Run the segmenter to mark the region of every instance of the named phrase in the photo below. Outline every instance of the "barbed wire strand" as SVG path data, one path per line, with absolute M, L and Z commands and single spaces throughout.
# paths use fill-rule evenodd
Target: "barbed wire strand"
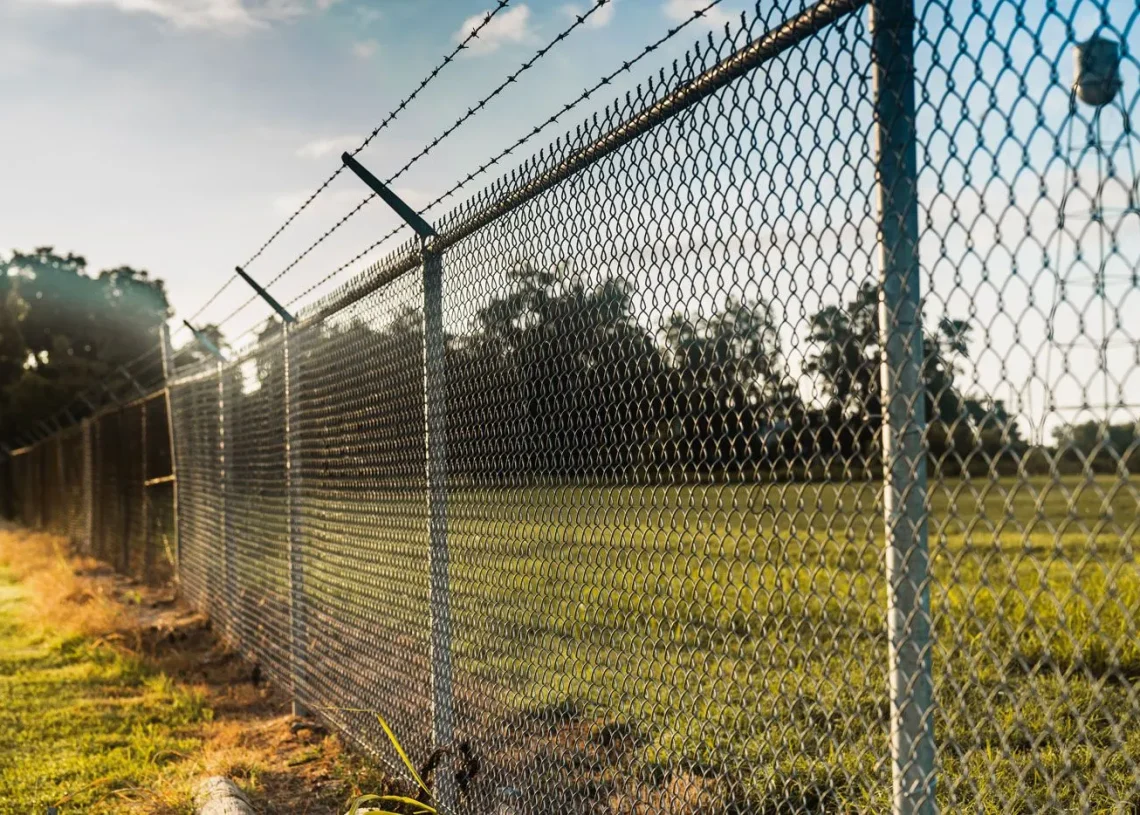
M 394 108 L 387 115 L 350 154 L 355 156 L 365 149 L 378 134 L 392 123 L 415 98 L 470 44 L 495 17 L 498 13 L 508 6 L 511 0 L 497 0 L 497 6 L 485 14 L 484 18 L 476 25 L 440 63 L 422 79 L 415 89 Z M 254 253 L 243 265 L 247 267 L 257 260 L 276 239 L 344 170 L 344 164 L 337 166 L 336 170 L 323 182 L 316 189 Z M 238 277 L 232 273 L 225 283 L 188 319 L 192 321 L 202 314 Z
M 396 172 L 385 180 L 384 184 L 392 184 L 442 142 L 485 108 L 492 101 L 518 80 L 520 76 L 532 67 L 578 28 L 586 24 L 590 17 L 601 8 L 614 2 L 614 0 L 597 0 L 587 12 L 575 16 L 574 22 L 562 31 L 492 90 L 450 126 L 440 133 Z M 306 257 L 373 199 L 377 197 L 374 192 L 364 198 L 314 241 L 275 276 L 263 285 L 267 289 L 276 283 L 292 270 Z M 240 305 L 218 324 L 223 325 L 259 298 L 255 295 Z M 388 238 L 383 238 L 361 254 L 366 254 Z M 338 169 L 338 173 L 344 168 L 343 163 Z
M 604 76 L 574 99 L 467 175 L 419 211 L 420 215 L 425 214 L 533 139 L 546 129 L 583 103 L 622 74 L 630 71 L 639 63 L 687 27 L 702 18 L 709 11 L 725 0 L 712 0 L 707 5 L 693 12 L 691 16 L 642 49 L 636 56 L 623 62 L 619 68 Z M 400 224 L 287 302 L 285 306 L 292 306 L 334 278 L 405 228 L 406 224 Z M 256 326 L 244 332 L 237 339 L 242 339 L 257 330 Z

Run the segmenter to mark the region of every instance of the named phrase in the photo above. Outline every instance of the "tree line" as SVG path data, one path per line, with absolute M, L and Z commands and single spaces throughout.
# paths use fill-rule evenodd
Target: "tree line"
M 14 251 L 7 257 L 0 255 L 0 440 L 11 445 L 31 432 L 44 433 L 46 421 L 62 413 L 63 422 L 82 417 L 110 399 L 127 397 L 162 383 L 161 361 L 151 352 L 158 348 L 160 327 L 171 313 L 163 281 L 128 265 L 92 272 L 85 257 L 73 253 L 61 254 L 51 247 L 38 247 L 28 252 Z M 188 349 L 184 361 L 197 355 L 197 349 Z
M 531 480 L 535 477 L 651 480 L 663 473 L 682 471 L 703 477 L 754 478 L 877 477 L 881 469 L 880 346 L 877 284 L 865 282 L 849 302 L 826 306 L 807 320 L 808 354 L 799 373 L 793 373 L 781 338 L 780 315 L 764 300 L 732 299 L 703 313 L 675 312 L 655 329 L 639 322 L 635 287 L 619 277 L 592 283 L 562 267 L 540 269 L 523 263 L 509 271 L 504 285 L 474 313 L 469 326 L 446 339 L 449 468 L 460 477 Z M 347 462 L 389 469 L 393 485 L 422 472 L 422 329 L 419 309 L 407 305 L 382 329 L 360 321 L 326 327 L 319 343 L 310 343 L 302 373 L 313 389 L 358 387 L 383 393 L 385 398 L 326 429 L 344 440 Z M 1032 447 L 1002 401 L 966 391 L 959 380 L 973 330 L 967 321 L 946 316 L 924 328 L 922 370 L 930 464 L 943 474 L 1011 472 L 1027 468 L 1046 471 L 1061 459 L 1070 470 L 1084 467 L 1080 452 L 1060 437 L 1061 454 Z M 1120 458 L 1102 450 L 1096 465 L 1103 468 Z
M 881 469 L 880 346 L 877 284 L 865 281 L 848 301 L 826 306 L 807 318 L 800 370 L 792 372 L 778 310 L 762 299 L 731 298 L 701 312 L 675 311 L 654 327 L 639 322 L 636 288 L 618 276 L 593 282 L 563 266 L 541 268 L 521 263 L 510 269 L 463 329 L 447 338 L 447 397 L 452 468 L 459 477 L 646 478 L 678 470 L 704 477 L 876 477 Z M 0 426 L 8 439 L 64 408 L 83 413 L 78 394 L 110 387 L 124 366 L 157 347 L 161 325 L 171 314 L 163 281 L 126 265 L 91 274 L 84 258 L 45 247 L 0 258 Z M 362 320 L 329 320 L 304 347 L 301 372 L 310 388 L 327 388 L 330 406 L 346 386 L 372 393 L 367 410 L 323 415 L 321 433 L 336 433 L 342 460 L 328 465 L 352 473 L 379 466 L 395 483 L 422 475 L 422 318 L 417 306 L 406 306 L 379 329 Z M 922 328 L 922 369 L 930 464 L 945 474 L 1084 468 L 1111 471 L 1140 464 L 1134 423 L 1107 427 L 1097 422 L 1059 428 L 1052 451 L 1027 443 L 1016 419 L 1001 401 L 965 391 L 960 372 L 972 338 L 970 322 L 945 316 Z M 271 321 L 262 333 L 256 378 L 266 386 L 250 389 L 235 368 L 230 390 L 243 416 L 276 415 L 283 382 L 280 355 L 271 341 L 281 326 Z M 144 390 L 162 381 L 157 355 L 135 376 Z M 205 356 L 193 343 L 180 352 L 179 365 Z M 216 328 L 207 327 L 219 344 L 225 344 Z

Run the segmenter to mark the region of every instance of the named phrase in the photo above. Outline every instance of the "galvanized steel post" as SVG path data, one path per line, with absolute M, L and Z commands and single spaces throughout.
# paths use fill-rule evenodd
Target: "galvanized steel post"
M 143 572 L 145 581 L 149 581 L 152 577 L 153 563 L 151 521 L 148 481 L 148 424 L 147 419 L 148 401 L 144 400 L 139 404 L 141 428 L 140 426 L 141 446 L 140 455 L 141 459 L 140 480 L 142 522 L 143 536 Z
M 93 555 L 94 522 L 95 502 L 94 498 L 95 482 L 95 466 L 93 444 L 92 418 L 83 418 L 82 423 L 83 455 L 83 493 L 85 520 L 85 538 L 83 552 L 88 555 Z
M 219 427 L 219 456 L 221 491 L 223 561 L 223 586 L 221 602 L 216 606 L 224 611 L 223 628 L 227 640 L 232 644 L 237 644 L 234 620 L 237 607 L 234 584 L 234 552 L 235 538 L 232 526 L 232 513 L 230 505 L 232 485 L 232 416 L 227 398 L 225 362 L 220 359 L 217 363 Z
M 913 31 L 915 22 L 913 0 L 872 0 L 871 17 L 881 276 L 879 319 L 882 342 L 883 480 L 890 673 L 891 747 L 893 778 L 893 812 L 897 815 L 930 815 L 935 812 L 934 740 L 931 638 L 926 499 L 925 398 L 922 374 L 923 344 L 920 293 Z
M 451 746 L 453 739 L 454 702 L 453 698 L 447 502 L 448 489 L 445 338 L 443 320 L 442 257 L 434 248 L 431 237 L 423 237 L 422 244 L 424 306 L 424 392 L 429 529 L 432 701 L 433 742 L 438 749 Z M 454 813 L 456 805 L 455 784 L 449 773 L 441 772 L 437 776 L 436 797 L 442 813 Z
M 290 586 L 289 605 L 290 633 L 290 674 L 293 715 L 304 715 L 305 709 L 299 698 L 306 685 L 301 672 L 306 664 L 305 650 L 306 640 L 303 611 L 304 596 L 300 492 L 302 474 L 301 467 L 301 447 L 298 437 L 300 365 L 298 330 L 293 324 L 286 323 L 283 333 L 283 344 L 285 379 L 285 469 L 288 524 L 288 569 Z
M 181 550 L 180 546 L 181 536 L 179 532 L 179 483 L 177 477 L 178 470 L 175 423 L 172 403 L 171 386 L 175 368 L 172 343 L 168 324 L 164 322 L 161 331 L 161 347 L 167 427 L 170 456 L 170 473 L 173 478 L 172 507 L 173 513 L 173 525 L 176 581 L 180 581 Z

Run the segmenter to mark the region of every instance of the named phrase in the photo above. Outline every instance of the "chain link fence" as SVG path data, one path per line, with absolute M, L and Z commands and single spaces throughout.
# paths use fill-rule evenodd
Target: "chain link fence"
M 430 776 L 441 811 L 499 813 L 1131 812 L 1140 807 L 1140 579 L 1135 558 L 1140 457 L 1136 330 L 1125 315 L 1140 295 L 1140 214 L 1132 116 L 1140 89 L 1135 6 L 1104 0 L 921 4 L 827 0 L 750 11 L 435 225 L 438 235 L 409 243 L 230 359 L 181 368 L 168 381 L 177 480 L 177 574 L 183 594 L 305 708 L 402 773 L 378 714 Z M 9 461 L 20 519 L 64 534 L 90 517 L 92 551 L 129 569 L 156 549 L 150 479 L 171 470 L 169 451 L 143 454 L 136 441 L 165 445 L 165 401 L 149 400 L 53 438 Z
M 156 585 L 170 580 L 174 573 L 174 492 L 166 406 L 163 390 L 146 398 L 103 410 L 92 417 L 8 456 L 3 469 L 6 474 L 0 482 L 6 484 L 5 515 L 24 525 L 66 538 L 74 551 L 108 562 L 121 572 Z

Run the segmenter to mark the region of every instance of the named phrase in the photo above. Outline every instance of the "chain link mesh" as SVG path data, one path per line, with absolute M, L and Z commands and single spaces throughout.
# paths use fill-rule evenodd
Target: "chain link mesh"
M 1140 193 L 1131 115 L 1140 96 L 1136 8 L 1106 0 L 923 4 L 916 20 L 903 2 L 793 4 L 744 16 L 445 218 L 434 241 L 404 247 L 231 361 L 181 369 L 169 384 L 176 467 L 178 576 L 183 594 L 305 707 L 402 773 L 377 714 L 389 723 L 418 765 L 438 766 L 433 783 L 441 810 L 496 813 L 1130 812 L 1140 806 L 1140 577 L 1136 564 L 1138 341 L 1127 311 L 1138 296 Z M 140 412 L 126 408 L 11 457 L 7 470 L 22 521 L 75 536 L 89 506 L 93 553 L 137 570 Z M 149 401 L 147 444 L 163 444 L 164 403 Z M 146 452 L 147 478 L 170 459 Z
M 149 583 L 164 583 L 174 575 L 174 493 L 166 404 L 160 392 L 149 397 L 107 410 L 11 455 L 7 463 L 11 484 L 7 499 L 10 517 L 25 525 L 66 538 L 74 551 L 106 561 L 125 574 Z

